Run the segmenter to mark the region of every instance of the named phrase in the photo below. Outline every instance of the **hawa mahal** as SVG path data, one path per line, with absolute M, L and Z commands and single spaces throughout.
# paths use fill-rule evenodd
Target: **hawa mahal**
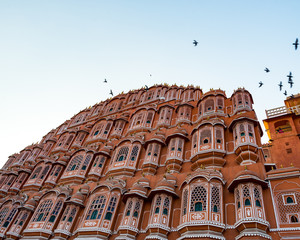
M 40 142 L 24 148 L 20 153 L 11 155 L 0 171 L 0 239 L 19 240 L 33 239 L 38 240 L 96 240 L 100 239 L 125 240 L 158 239 L 199 240 L 218 239 L 223 240 L 300 239 L 300 146 L 299 142 L 300 134 L 300 96 L 286 99 L 285 106 L 266 111 L 265 128 L 270 140 L 268 144 L 261 144 L 262 129 L 253 109 L 253 98 L 247 90 L 239 87 L 229 98 L 221 89 L 212 89 L 204 94 L 199 87 L 190 86 L 186 87 L 156 85 L 149 88 L 136 90 L 113 97 L 81 111 L 44 136 Z

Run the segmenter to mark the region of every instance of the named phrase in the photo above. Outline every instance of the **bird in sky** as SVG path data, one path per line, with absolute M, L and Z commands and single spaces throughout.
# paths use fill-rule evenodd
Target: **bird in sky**
M 290 74 L 286 76 L 289 78 L 289 81 L 292 80 L 293 77 L 291 72 L 288 73 Z
M 281 80 L 279 85 L 278 83 L 278 85 L 280 89 L 281 92 L 283 86 L 282 83 L 282 82 Z
M 293 98 L 294 98 L 294 95 L 292 93 L 290 97 Z
M 151 73 L 150 76 L 151 77 L 152 77 Z
M 292 88 L 294 83 L 291 78 L 288 82 L 290 84 L 290 88 Z
M 104 83 L 107 83 L 107 81 L 108 80 L 104 79 Z
M 259 87 L 262 87 L 263 84 L 261 80 L 259 83 Z
M 271 71 L 267 68 L 266 67 L 264 71 L 267 73 Z
M 298 38 L 296 38 L 295 43 L 292 44 L 295 46 L 295 50 L 297 50 L 299 43 L 298 42 Z
M 283 93 L 286 97 L 287 95 L 287 91 L 285 89 L 285 92 Z
M 113 97 L 113 93 L 111 89 L 109 95 L 110 93 Z
M 145 86 L 146 91 L 150 90 L 149 89 L 147 85 L 145 85 Z
M 195 39 L 193 42 L 194 46 L 197 46 L 198 44 L 198 43 Z

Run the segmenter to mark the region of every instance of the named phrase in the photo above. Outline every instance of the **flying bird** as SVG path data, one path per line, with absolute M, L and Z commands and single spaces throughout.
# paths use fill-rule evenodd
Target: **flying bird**
M 287 76 L 289 79 L 289 81 L 291 81 L 293 77 L 291 71 L 288 76 L 287 74 Z
M 259 83 L 259 87 L 262 87 L 263 84 L 261 80 Z
M 294 95 L 292 93 L 290 97 L 293 98 L 294 98 Z
M 287 91 L 285 89 L 285 92 L 283 93 L 286 97 L 287 95 Z
M 282 82 L 281 80 L 279 85 L 278 83 L 278 85 L 280 89 L 281 92 L 283 86 L 282 83 Z
M 197 46 L 198 44 L 198 43 L 195 39 L 193 42 L 194 46 Z
M 267 68 L 266 67 L 264 71 L 267 73 L 271 71 Z
M 151 77 L 152 77 L 151 73 L 150 76 Z
M 291 78 L 288 82 L 290 84 L 290 88 L 292 88 L 294 83 Z
M 295 43 L 292 44 L 295 46 L 295 50 L 297 50 L 299 43 L 298 42 L 298 38 L 296 38 Z
M 145 85 L 145 86 L 146 91 L 150 90 L 149 89 L 147 85 Z
M 110 93 L 113 97 L 113 93 L 111 89 L 109 95 Z
M 104 83 L 107 83 L 107 81 L 108 80 L 104 79 Z

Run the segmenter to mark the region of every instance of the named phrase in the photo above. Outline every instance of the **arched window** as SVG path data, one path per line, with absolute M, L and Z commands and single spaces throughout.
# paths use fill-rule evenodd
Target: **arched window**
M 211 189 L 211 210 L 212 212 L 219 213 L 220 211 L 220 189 L 216 186 L 212 186 Z
M 291 197 L 287 197 L 286 200 L 287 204 L 291 204 L 294 203 L 293 199 Z
M 4 228 L 7 228 L 13 218 L 17 211 L 17 208 L 16 207 L 12 209 L 9 214 L 7 218 L 6 219 L 6 220 L 3 225 Z
M 120 148 L 118 153 L 116 157 L 116 162 L 119 162 L 125 160 L 127 157 L 129 149 L 129 147 L 125 146 L 121 148 Z
M 2 209 L 1 208 L 0 215 L 0 225 L 6 216 L 9 210 L 9 209 L 10 208 L 6 207 Z
M 205 188 L 202 186 L 196 186 L 193 190 L 191 194 L 191 201 L 190 210 L 191 212 L 198 211 L 205 211 L 206 209 L 207 196 L 207 192 Z
M 41 165 L 40 167 L 36 168 L 36 169 L 33 173 L 31 177 L 31 179 L 35 179 L 39 174 L 42 169 Z
M 73 222 L 71 221 L 73 220 L 75 215 L 77 211 L 77 209 L 75 208 L 73 208 L 67 221 L 69 222 Z
M 49 219 L 49 222 L 54 222 L 56 218 L 56 217 L 60 211 L 61 208 L 63 203 L 62 201 L 59 201 L 55 206 Z
M 134 210 L 133 217 L 136 217 L 137 219 L 140 209 L 140 202 L 136 202 Z
M 89 164 L 91 159 L 92 159 L 92 155 L 90 154 L 88 154 L 85 159 L 81 168 L 82 170 L 86 170 Z
M 81 162 L 83 159 L 83 155 L 78 155 L 74 157 L 69 164 L 68 168 L 67 168 L 66 172 L 71 171 L 78 170 L 79 166 L 80 166 Z
M 163 213 L 164 215 L 168 215 L 169 209 L 170 201 L 168 197 L 166 197 L 164 201 L 163 208 Z
M 213 99 L 209 99 L 205 101 L 205 112 L 214 111 L 214 100 Z
M 114 210 L 115 210 L 117 198 L 116 197 L 112 197 L 110 200 L 107 210 L 105 217 L 106 220 L 111 220 Z
M 261 207 L 261 204 L 259 200 L 256 200 L 255 203 L 257 207 Z
M 128 204 L 126 211 L 126 216 L 130 216 L 132 205 L 133 204 L 131 200 Z
M 294 223 L 298 223 L 299 222 L 297 217 L 293 215 L 291 217 L 291 222 Z
M 42 179 L 45 177 L 48 172 L 50 167 L 48 166 L 46 166 L 43 171 L 39 178 Z
M 161 198 L 159 195 L 156 200 L 155 207 L 155 214 L 159 213 L 159 211 L 161 203 Z
M 140 149 L 138 145 L 136 145 L 132 148 L 130 158 L 131 161 L 135 161 L 137 158 L 139 152 L 139 148 Z
M 101 218 L 105 205 L 106 201 L 106 197 L 104 195 L 100 195 L 100 196 L 95 197 L 90 205 L 89 210 L 88 209 L 86 220 L 99 219 Z
M 183 208 L 182 206 L 183 211 L 182 214 L 185 215 L 187 214 L 187 210 L 188 198 L 188 191 L 186 188 L 183 193 Z
M 206 129 L 201 131 L 200 139 L 200 143 L 201 145 L 211 143 L 211 131 L 210 129 Z
M 34 222 L 45 221 L 45 220 L 49 213 L 52 207 L 53 203 L 53 201 L 49 199 L 47 200 L 45 200 L 41 203 L 36 211 L 35 215 L 32 221 Z
M 249 198 L 245 199 L 245 206 L 250 206 L 251 204 L 250 200 L 248 199 Z

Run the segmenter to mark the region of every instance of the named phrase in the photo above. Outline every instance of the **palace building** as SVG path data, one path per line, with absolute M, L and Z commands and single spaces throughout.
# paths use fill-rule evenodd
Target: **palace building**
M 122 94 L 83 110 L 45 135 L 39 143 L 28 146 L 18 153 L 10 156 L 0 172 L 0 239 L 21 240 L 31 239 L 40 240 L 51 239 L 55 240 L 110 239 L 114 240 L 171 239 L 183 240 L 208 239 L 248 240 L 269 239 L 300 239 L 300 168 L 299 155 L 300 119 L 298 115 L 300 102 L 300 95 L 286 101 L 284 107 L 267 111 L 267 118 L 264 122 L 270 139 L 270 143 L 262 145 L 261 140 L 263 132 L 252 106 L 253 102 L 251 94 L 243 88 L 236 89 L 228 98 L 223 90 L 213 89 L 205 93 L 198 87 L 191 86 L 185 87 L 162 85 L 155 85 L 148 89 L 141 89 Z

